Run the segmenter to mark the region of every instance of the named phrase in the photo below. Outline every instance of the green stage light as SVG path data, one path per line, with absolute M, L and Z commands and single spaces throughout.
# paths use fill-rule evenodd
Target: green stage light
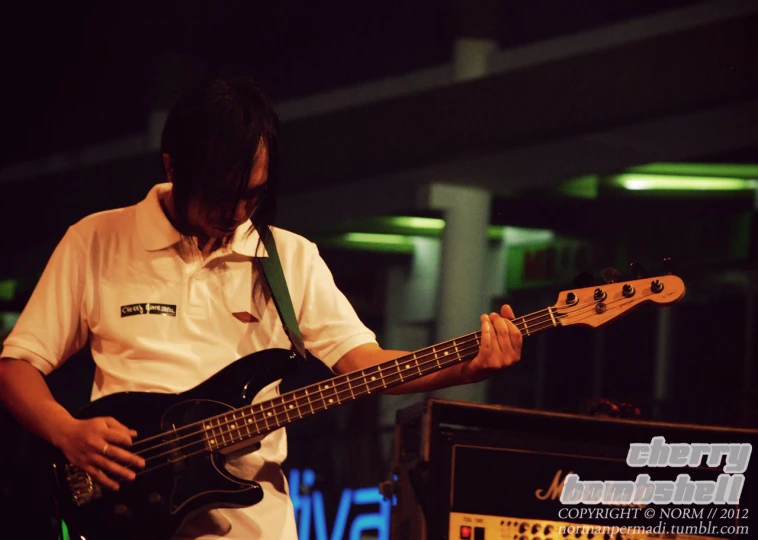
M 353 222 L 346 226 L 352 228 L 358 228 L 367 233 L 401 236 L 408 238 L 417 236 L 440 237 L 445 227 L 445 221 L 441 218 L 437 218 L 410 216 L 384 216 L 360 222 Z M 493 225 L 488 227 L 488 239 L 493 240 L 502 239 L 504 227 Z M 382 243 L 381 238 L 377 242 Z
M 554 231 L 545 229 L 535 229 L 516 227 L 502 227 L 502 238 L 504 239 L 506 246 L 536 245 L 550 243 L 555 240 L 555 235 Z
M 721 177 L 675 176 L 644 174 L 621 174 L 610 178 L 611 183 L 628 190 L 640 191 L 651 190 L 682 191 L 730 191 L 749 190 L 758 188 L 758 181 L 752 179 Z
M 377 233 L 351 232 L 319 239 L 318 243 L 343 248 L 368 251 L 412 254 L 415 248 L 412 238 L 404 235 Z
M 314 234 L 309 238 L 321 245 L 366 251 L 412 254 L 416 251 L 417 239 L 422 238 L 441 238 L 444 232 L 445 224 L 444 219 L 438 218 L 410 216 L 379 216 L 343 224 L 347 232 L 337 232 Z M 554 231 L 497 225 L 489 225 L 486 230 L 487 239 L 492 242 L 504 242 L 508 246 L 550 242 L 554 237 Z
M 392 216 L 383 218 L 383 222 L 387 225 L 391 226 L 416 230 L 420 232 L 424 231 L 429 232 L 438 232 L 444 229 L 445 223 L 443 219 L 437 218 L 406 216 Z
M 352 232 L 350 233 L 345 233 L 343 239 L 348 242 L 353 242 L 374 244 L 403 245 L 407 244 L 409 240 L 406 236 L 402 235 L 375 233 L 366 233 Z
M 58 540 L 70 540 L 70 537 L 68 529 L 66 524 L 65 521 L 61 520 L 61 533 L 58 538 L 60 539 Z
M 758 178 L 758 165 L 750 164 L 708 163 L 648 163 L 650 164 L 641 165 L 628 168 L 625 172 L 646 174 L 663 175 L 703 176 L 721 178 L 737 178 L 754 179 Z
M 596 175 L 586 175 L 580 177 L 572 178 L 562 183 L 556 188 L 557 192 L 567 196 L 588 199 L 596 199 L 598 196 L 598 191 L 599 177 Z
M 0 301 L 12 301 L 15 295 L 16 289 L 17 291 L 18 281 L 13 279 L 6 280 L 0 281 Z

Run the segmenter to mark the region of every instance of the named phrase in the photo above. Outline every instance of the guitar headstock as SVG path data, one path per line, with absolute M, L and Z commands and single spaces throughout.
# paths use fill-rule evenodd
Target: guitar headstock
M 665 275 L 617 283 L 613 282 L 596 286 L 563 291 L 558 295 L 558 299 L 553 308 L 555 316 L 560 319 L 561 326 L 567 326 L 575 324 L 596 327 L 603 325 L 644 303 L 651 302 L 661 305 L 669 305 L 678 301 L 685 295 L 685 286 L 681 278 L 673 275 Z

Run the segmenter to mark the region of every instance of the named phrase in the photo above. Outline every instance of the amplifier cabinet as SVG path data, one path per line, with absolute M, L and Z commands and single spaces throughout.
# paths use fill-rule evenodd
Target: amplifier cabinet
M 626 460 L 632 443 L 652 443 L 654 437 L 664 437 L 658 456 L 672 443 L 754 443 L 758 438 L 758 430 L 613 419 L 433 399 L 397 411 L 393 463 L 395 504 L 391 516 L 392 540 L 537 540 L 565 538 L 614 539 L 655 538 L 656 532 L 672 532 L 672 526 L 681 527 L 665 538 L 737 538 L 738 525 L 745 526 L 756 495 L 749 466 L 740 485 L 735 475 L 724 475 L 724 463 L 711 468 L 704 457 L 699 467 L 629 466 Z M 564 504 L 559 499 L 568 474 L 577 474 L 580 481 L 635 481 L 640 474 L 650 476 L 651 481 L 675 481 L 680 474 L 688 474 L 693 485 L 704 480 L 716 482 L 723 495 L 739 493 L 739 504 L 695 504 L 624 504 L 629 498 L 614 504 Z M 736 534 L 714 533 L 713 527 L 732 526 Z M 597 534 L 600 527 L 616 527 L 618 534 Z M 644 513 L 650 507 L 654 515 Z

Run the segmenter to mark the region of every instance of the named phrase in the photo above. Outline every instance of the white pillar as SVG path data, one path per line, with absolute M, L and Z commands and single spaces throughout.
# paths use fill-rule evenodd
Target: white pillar
M 453 53 L 454 81 L 462 81 L 483 77 L 489 73 L 492 53 L 498 50 L 497 37 L 501 6 L 499 0 L 457 0 L 456 5 L 457 15 L 456 19 L 457 27 Z
M 444 341 L 478 330 L 481 326 L 479 315 L 492 311 L 486 292 L 486 264 L 488 256 L 487 230 L 489 225 L 491 198 L 490 191 L 466 186 L 433 184 L 429 192 L 429 206 L 444 211 L 445 225 L 442 240 L 439 298 L 435 341 Z M 445 399 L 481 402 L 487 401 L 488 381 L 476 384 L 460 386 L 438 391 L 434 394 Z
M 482 77 L 488 74 L 490 67 L 490 58 L 492 53 L 498 49 L 497 44 L 494 40 L 485 38 L 462 37 L 456 39 L 454 46 L 453 64 L 454 68 L 454 80 L 461 81 Z
M 395 266 L 389 270 L 387 278 L 387 290 L 385 316 L 385 329 L 382 339 L 382 345 L 385 349 L 413 351 L 429 346 L 433 339 L 432 324 L 436 317 L 437 294 L 438 290 L 441 240 L 437 238 L 414 237 L 414 254 L 409 266 Z M 403 394 L 401 395 L 380 395 L 378 406 L 379 423 L 382 435 L 381 439 L 383 462 L 387 465 L 391 464 L 394 438 L 394 425 L 397 411 L 416 404 L 425 398 L 427 394 Z

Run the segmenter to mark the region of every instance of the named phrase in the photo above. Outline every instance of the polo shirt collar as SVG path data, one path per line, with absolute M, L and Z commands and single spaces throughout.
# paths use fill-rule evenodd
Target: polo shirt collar
M 145 199 L 136 205 L 136 215 L 138 232 L 144 248 L 148 251 L 155 251 L 167 248 L 181 241 L 181 235 L 172 225 L 165 214 L 160 203 L 160 196 L 170 191 L 171 187 L 170 183 L 163 183 L 153 186 Z
M 235 231 L 233 239 L 230 246 L 232 252 L 251 257 L 267 257 L 268 255 L 265 247 L 262 243 L 259 244 L 260 237 L 258 231 L 254 228 L 248 235 L 248 232 L 252 226 L 252 222 L 249 220 L 239 226 Z
M 170 247 L 182 240 L 181 234 L 173 226 L 165 214 L 160 203 L 160 197 L 171 189 L 171 183 L 163 183 L 153 186 L 145 199 L 136 204 L 137 229 L 144 248 L 148 251 L 156 251 Z M 236 230 L 229 248 L 232 252 L 251 257 L 264 257 L 268 256 L 264 245 L 258 246 L 260 236 L 256 229 L 247 234 L 252 224 L 249 220 L 240 225 Z

